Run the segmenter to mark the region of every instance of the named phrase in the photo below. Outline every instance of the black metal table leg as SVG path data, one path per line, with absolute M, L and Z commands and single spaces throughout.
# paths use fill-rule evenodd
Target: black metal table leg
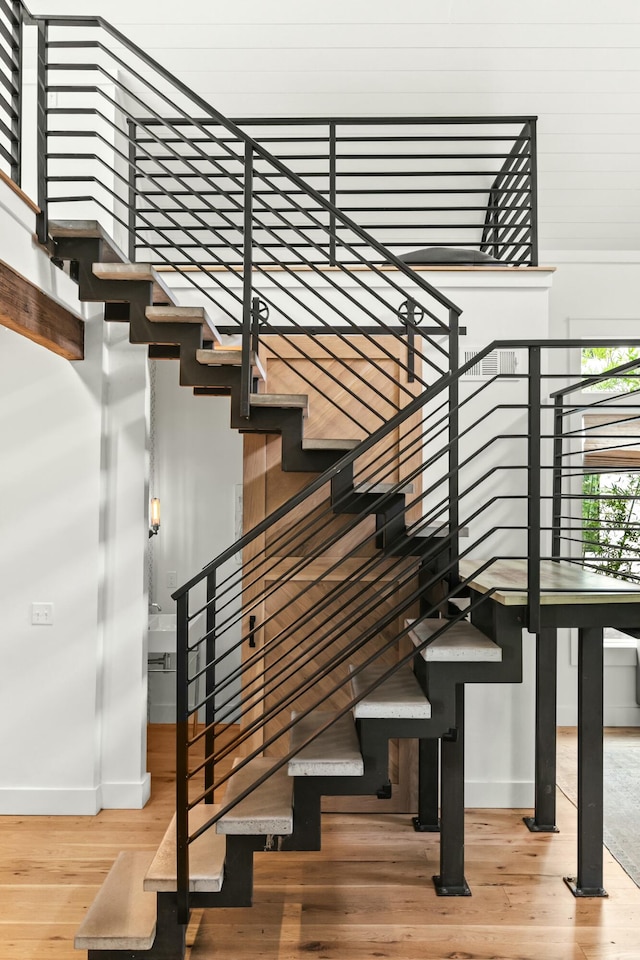
M 433 877 L 436 893 L 440 896 L 470 896 L 471 892 L 464 876 L 464 697 L 465 693 L 464 684 L 456 684 L 456 728 L 451 734 L 442 738 L 441 755 L 441 826 L 440 849 L 440 874 Z
M 607 897 L 603 885 L 603 633 L 602 627 L 588 627 L 579 629 L 578 696 L 578 827 L 577 878 L 564 878 L 575 897 Z
M 419 739 L 419 773 L 418 796 L 418 815 L 413 820 L 414 830 L 418 832 L 439 832 L 440 828 L 439 813 L 439 742 L 437 738 Z
M 533 817 L 524 817 L 524 822 L 531 832 L 559 832 L 556 823 L 556 755 L 557 685 L 557 632 L 555 628 L 542 628 L 536 638 L 536 709 L 535 732 L 535 805 Z

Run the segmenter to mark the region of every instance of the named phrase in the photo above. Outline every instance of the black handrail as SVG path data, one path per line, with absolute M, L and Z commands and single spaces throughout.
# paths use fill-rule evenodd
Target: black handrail
M 60 15 L 31 16 L 32 21 L 39 24 L 75 27 L 97 27 L 102 29 L 110 36 L 188 98 L 208 117 L 234 135 L 237 140 L 250 147 L 255 155 L 267 161 L 277 170 L 335 218 L 336 222 L 345 226 L 414 283 L 425 291 L 438 303 L 448 309 L 460 310 L 452 301 L 392 253 L 357 223 L 346 215 L 306 182 L 303 178 L 297 175 L 239 127 L 191 90 L 180 80 L 105 19 L 99 16 L 79 17 Z M 198 121 L 193 121 L 193 125 L 199 127 Z

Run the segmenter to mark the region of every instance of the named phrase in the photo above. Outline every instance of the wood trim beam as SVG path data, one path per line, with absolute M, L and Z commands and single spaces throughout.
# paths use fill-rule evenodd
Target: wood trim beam
M 68 360 L 80 360 L 84 358 L 84 321 L 79 317 L 58 303 L 2 261 L 0 261 L 0 324 L 26 337 Z
M 6 184 L 29 208 L 36 215 L 41 212 L 40 208 L 7 174 L 0 170 L 0 181 Z

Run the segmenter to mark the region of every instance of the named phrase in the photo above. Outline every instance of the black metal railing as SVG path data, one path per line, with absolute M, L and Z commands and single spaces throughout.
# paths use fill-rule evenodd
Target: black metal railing
M 217 112 L 101 18 L 37 17 L 40 68 L 38 82 L 40 128 L 39 175 L 39 237 L 46 242 L 50 220 L 99 219 L 119 246 L 138 254 L 141 242 L 150 261 L 166 271 L 165 282 L 177 280 L 206 304 L 210 323 L 220 331 L 243 334 L 241 417 L 250 417 L 251 355 L 262 332 L 299 333 L 320 329 L 344 341 L 355 332 L 364 338 L 363 360 L 367 356 L 366 343 L 380 345 L 380 333 L 412 345 L 407 359 L 400 362 L 409 382 L 424 387 L 457 363 L 458 308 L 418 273 L 396 258 L 385 246 L 245 132 Z M 415 391 L 401 386 L 399 410 Z M 326 358 L 336 359 L 324 338 L 318 339 Z M 268 327 L 256 321 L 255 313 L 268 314 Z M 408 302 L 415 321 L 401 317 Z M 311 360 L 299 341 L 295 348 L 305 360 Z M 256 311 L 256 279 L 263 281 Z M 373 253 L 393 271 L 367 258 Z M 395 361 L 398 350 L 382 346 Z M 331 255 L 340 252 L 332 268 Z M 146 211 L 139 209 L 143 194 Z
M 212 562 L 173 595 L 178 603 L 178 654 L 181 680 L 178 753 L 180 877 L 188 877 L 188 845 L 293 756 L 289 735 L 302 720 L 331 701 L 333 719 L 318 724 L 307 744 L 359 700 L 348 691 L 350 663 L 357 674 L 376 661 L 384 666 L 369 692 L 414 656 L 414 650 L 399 656 L 399 645 L 409 632 L 403 619 L 451 615 L 449 603 L 464 594 L 466 586 L 498 560 L 508 559 L 523 574 L 519 587 L 497 575 L 483 602 L 497 589 L 527 593 L 525 624 L 531 632 L 540 632 L 541 574 L 547 562 L 560 560 L 589 565 L 567 539 L 557 550 L 554 498 L 557 455 L 554 427 L 558 404 L 552 389 L 560 379 L 576 387 L 585 379 L 578 373 L 550 373 L 549 354 L 592 345 L 589 341 L 495 342 L 433 386 Z M 223 802 L 204 827 L 189 835 L 188 810 L 208 801 L 230 780 L 229 759 L 242 757 L 234 770 L 242 769 L 267 748 L 276 759 L 272 768 L 232 802 Z M 470 376 L 484 357 L 498 349 L 519 350 L 526 358 L 516 374 L 491 376 L 479 384 Z M 377 524 L 373 525 L 371 501 L 353 504 L 354 488 L 339 479 L 357 470 L 356 492 L 387 480 L 389 485 L 376 502 Z M 307 613 L 290 622 L 285 614 L 316 588 L 320 596 Z M 407 526 L 400 531 L 390 508 L 400 494 L 408 496 Z M 242 567 L 228 574 L 221 568 L 239 550 L 246 550 Z M 203 710 L 205 726 L 190 735 L 192 717 Z M 204 649 L 197 672 L 189 669 L 189 655 Z M 611 594 L 637 589 L 611 579 Z M 266 534 L 270 549 L 256 553 L 252 547 Z M 456 475 L 457 502 L 450 503 L 451 471 Z M 450 407 L 451 381 L 457 381 L 457 403 Z M 442 636 L 460 616 L 442 620 Z M 406 425 L 398 446 L 395 432 L 400 423 Z M 189 699 L 189 691 L 201 683 L 205 689 Z M 244 649 L 242 666 L 229 664 Z M 458 453 L 452 469 L 449 458 L 454 443 Z M 452 413 L 457 423 L 455 437 L 449 432 Z M 186 909 L 187 887 L 181 886 L 182 907 Z M 570 477 L 575 470 L 569 463 L 561 467 Z M 329 557 L 318 574 L 316 560 Z M 302 508 L 313 497 L 313 512 Z M 546 584 L 545 593 L 562 591 Z M 240 696 L 234 689 L 242 679 Z M 402 549 L 412 539 L 412 550 Z
M 453 262 L 463 247 L 486 253 L 505 264 L 537 265 L 536 117 L 421 118 L 242 118 L 233 121 L 283 161 L 335 207 L 352 217 L 397 256 L 424 247 L 447 248 Z M 189 164 L 200 160 L 200 149 L 212 151 L 223 164 L 226 159 L 225 145 L 234 141 L 218 135 L 215 145 L 202 130 L 212 131 L 212 121 L 204 117 L 197 124 L 174 117 L 175 132 L 165 129 L 148 133 L 153 122 L 136 127 L 135 144 L 139 204 L 132 217 L 151 218 L 159 228 L 168 228 L 170 217 L 183 212 L 175 202 L 159 213 L 156 202 L 167 194 L 176 195 L 177 176 L 196 186 L 200 173 Z M 292 235 L 290 224 L 274 221 L 272 234 L 264 239 L 263 258 L 270 250 L 283 262 L 297 263 L 301 252 L 309 262 L 358 263 L 357 250 L 374 264 L 388 260 L 362 236 L 348 245 L 338 243 L 344 228 L 328 207 L 321 223 L 316 224 L 307 238 Z M 226 249 L 242 225 L 229 199 L 242 193 L 221 170 L 212 176 L 224 190 L 231 222 L 222 225 L 213 249 Z M 273 216 L 290 209 L 281 203 L 280 172 L 273 171 L 254 189 L 257 203 L 269 203 Z M 153 236 L 142 223 L 137 249 L 143 258 L 149 253 L 143 238 Z M 196 206 L 191 216 L 211 217 L 211 211 L 204 202 Z M 166 171 L 160 163 L 182 152 L 182 160 Z M 305 190 L 296 190 L 301 206 L 305 207 Z
M 0 169 L 19 186 L 21 181 L 21 145 L 22 85 L 22 4 L 13 0 L 0 0 Z

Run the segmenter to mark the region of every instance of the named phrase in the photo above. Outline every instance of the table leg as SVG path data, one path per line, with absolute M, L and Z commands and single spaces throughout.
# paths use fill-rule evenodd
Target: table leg
M 531 832 L 559 832 L 556 823 L 556 750 L 557 694 L 557 632 L 555 628 L 542 628 L 536 638 L 536 708 L 535 731 L 535 803 L 534 816 L 522 818 Z
M 579 629 L 578 696 L 578 849 L 577 853 L 578 867 L 576 878 L 564 878 L 575 897 L 607 897 L 603 884 L 603 662 L 603 629 L 598 627 Z

